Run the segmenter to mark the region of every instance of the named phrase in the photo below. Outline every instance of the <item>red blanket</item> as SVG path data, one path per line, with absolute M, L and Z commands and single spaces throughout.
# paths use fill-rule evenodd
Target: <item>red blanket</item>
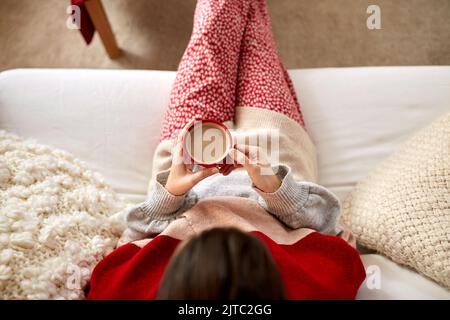
M 280 271 L 289 299 L 354 299 L 358 289 L 365 278 L 365 270 L 357 251 L 340 238 L 332 236 L 323 235 L 317 232 L 312 233 L 292 245 L 279 245 L 265 235 L 259 232 L 251 232 L 251 234 L 263 240 L 274 258 Z M 130 243 L 119 248 L 103 259 L 95 268 L 92 275 L 87 299 L 155 299 L 164 270 L 173 252 L 180 241 L 165 235 L 161 235 L 155 238 L 142 248 Z

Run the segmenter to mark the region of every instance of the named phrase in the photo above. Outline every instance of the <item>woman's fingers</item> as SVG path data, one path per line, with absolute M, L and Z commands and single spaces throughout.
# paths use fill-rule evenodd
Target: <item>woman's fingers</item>
M 246 164 L 248 164 L 248 159 L 246 155 L 236 147 L 231 150 L 230 155 L 233 160 L 236 164 L 242 165 L 245 167 Z
M 219 169 L 216 167 L 211 167 L 213 168 L 209 168 L 198 171 L 194 173 L 192 173 L 191 177 L 193 185 L 197 184 L 197 183 L 206 178 L 219 172 Z
M 254 172 L 256 168 L 255 164 L 251 161 L 250 160 L 243 152 L 236 148 L 233 148 L 231 152 L 231 156 L 234 161 L 239 165 L 243 166 L 247 171 L 250 174 L 254 173 Z
M 258 146 L 246 145 L 236 145 L 236 148 L 240 151 L 246 155 L 249 160 L 250 163 L 254 165 L 259 163 L 262 158 L 261 156 L 262 156 L 261 148 L 257 147 Z
M 339 237 L 346 241 L 348 243 L 353 247 L 356 248 L 356 239 L 351 231 L 350 231 L 344 227 L 344 230 L 339 233 L 338 236 Z
M 198 121 L 194 118 L 193 118 L 188 122 L 186 123 L 184 127 L 180 130 L 180 134 L 178 135 L 181 135 L 183 137 L 185 133 L 190 126 L 192 124 L 196 121 Z
M 176 148 L 174 155 L 173 161 L 178 165 L 184 164 L 184 151 L 183 147 L 184 137 L 189 126 L 196 121 L 195 118 L 193 118 L 181 129 L 177 137 Z
M 179 132 L 177 138 L 177 144 L 182 144 L 183 140 L 187 130 L 190 126 L 190 125 L 196 121 L 195 117 L 188 122 L 186 124 Z
M 236 145 L 234 149 L 233 155 L 235 156 L 234 160 L 239 164 L 244 166 L 253 166 L 257 164 L 258 164 L 259 148 L 260 147 L 245 145 Z
M 225 172 L 224 175 L 226 176 L 230 174 L 236 167 L 235 167 L 231 165 Z
M 257 146 L 243 144 L 239 144 L 234 147 L 249 157 L 250 155 L 257 158 L 260 154 L 261 150 L 261 148 Z
M 186 170 L 191 173 L 193 172 L 194 168 L 194 164 L 190 163 L 189 163 L 185 165 Z
M 183 133 L 182 135 L 183 130 L 180 130 L 180 132 L 177 137 L 177 140 L 175 148 L 175 153 L 174 151 L 172 162 L 178 165 L 179 165 L 183 163 Z
M 240 145 L 236 145 L 235 148 L 239 150 L 246 155 L 252 165 L 258 165 L 256 166 L 266 167 L 271 166 L 270 161 L 264 149 L 258 146 L 241 144 Z

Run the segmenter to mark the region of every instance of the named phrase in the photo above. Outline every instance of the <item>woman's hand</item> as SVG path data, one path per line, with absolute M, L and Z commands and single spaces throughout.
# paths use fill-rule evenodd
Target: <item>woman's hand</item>
M 355 248 L 356 248 L 356 238 L 348 226 L 344 223 L 342 217 L 340 220 L 340 224 L 342 228 L 342 230 L 337 236 L 341 238 L 345 241 L 350 245 Z
M 170 171 L 165 187 L 166 190 L 173 195 L 179 196 L 184 194 L 202 180 L 210 176 L 219 172 L 219 169 L 216 167 L 205 169 L 196 172 L 192 172 L 192 164 L 188 164 L 184 161 L 183 138 L 185 132 L 188 127 L 194 120 L 191 120 L 180 132 L 177 139 L 177 144 L 173 156 Z
M 236 145 L 232 150 L 230 154 L 233 160 L 239 165 L 243 166 L 248 173 L 254 185 L 263 192 L 272 193 L 278 190 L 281 185 L 281 181 L 275 174 L 272 169 L 265 152 L 260 147 L 247 145 Z

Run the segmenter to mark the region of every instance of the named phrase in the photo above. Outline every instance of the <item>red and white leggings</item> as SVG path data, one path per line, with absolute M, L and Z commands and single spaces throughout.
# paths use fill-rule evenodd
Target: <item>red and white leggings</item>
M 194 117 L 214 119 L 222 122 L 234 119 L 235 106 L 253 107 L 277 111 L 289 117 L 304 127 L 301 111 L 291 80 L 279 57 L 274 40 L 268 11 L 264 0 L 198 0 L 195 12 L 193 31 L 188 45 L 180 62 L 174 85 L 171 92 L 169 104 L 164 117 L 161 135 L 161 140 L 175 138 L 184 125 Z

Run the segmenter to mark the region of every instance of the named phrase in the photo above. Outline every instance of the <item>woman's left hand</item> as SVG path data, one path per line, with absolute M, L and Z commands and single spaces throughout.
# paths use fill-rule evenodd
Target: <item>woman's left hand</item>
M 252 180 L 253 184 L 262 191 L 268 193 L 272 193 L 278 190 L 281 185 L 281 180 L 277 177 L 273 171 L 270 163 L 266 154 L 262 148 L 256 146 L 246 145 L 237 145 L 231 150 L 230 155 L 237 165 L 244 167 Z

